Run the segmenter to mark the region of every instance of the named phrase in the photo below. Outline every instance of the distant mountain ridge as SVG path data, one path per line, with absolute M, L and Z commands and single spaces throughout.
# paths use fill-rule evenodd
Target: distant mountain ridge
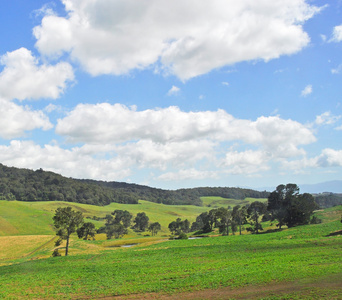
M 309 193 L 313 194 L 326 193 L 342 193 L 342 180 L 333 180 L 335 181 L 330 181 L 313 184 L 297 184 L 300 189 L 300 193 Z M 256 190 L 263 191 L 267 191 L 271 192 L 275 190 L 276 186 L 272 187 L 264 187 L 256 188 Z M 286 184 L 288 183 L 284 183 L 282 184 Z M 290 182 L 293 183 L 295 182 Z
M 333 180 L 335 181 L 330 181 L 314 184 L 305 184 L 299 185 L 301 192 L 310 193 L 326 193 L 324 192 L 333 193 L 342 193 L 342 180 Z

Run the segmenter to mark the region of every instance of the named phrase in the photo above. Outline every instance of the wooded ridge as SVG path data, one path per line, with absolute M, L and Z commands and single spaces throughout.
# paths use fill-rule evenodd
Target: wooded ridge
M 35 171 L 21 168 L 10 167 L 0 164 L 0 196 L 2 200 L 35 201 L 63 201 L 97 205 L 107 205 L 113 202 L 131 204 L 137 204 L 139 199 L 157 203 L 161 203 L 171 205 L 191 205 L 202 206 L 203 204 L 200 197 L 207 196 L 218 196 L 226 198 L 243 199 L 247 197 L 258 198 L 267 198 L 269 194 L 267 191 L 261 192 L 249 189 L 222 187 L 204 187 L 187 189 L 169 190 L 154 188 L 142 185 L 119 182 L 111 182 L 68 178 L 52 172 L 39 169 Z

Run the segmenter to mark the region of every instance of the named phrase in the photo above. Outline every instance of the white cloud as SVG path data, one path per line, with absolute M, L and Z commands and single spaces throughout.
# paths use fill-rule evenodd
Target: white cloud
M 340 26 L 335 26 L 333 30 L 333 33 L 331 41 L 336 42 L 341 42 L 342 40 L 342 25 L 338 25 Z
M 7 53 L 0 58 L 0 63 L 5 66 L 0 75 L 0 97 L 10 100 L 15 99 L 23 100 L 28 99 L 51 98 L 56 99 L 63 93 L 67 86 L 67 82 L 75 80 L 72 68 L 68 63 L 61 62 L 53 66 L 44 64 L 40 65 L 38 59 L 34 57 L 30 51 L 24 48 L 20 48 L 20 49 Z
M 43 19 L 41 25 L 34 28 L 34 34 L 37 39 L 36 47 L 43 55 L 55 57 L 65 52 L 70 53 L 72 58 L 80 63 L 84 69 L 93 75 L 106 74 L 123 74 L 135 69 L 143 69 L 160 63 L 159 68 L 175 75 L 184 80 L 209 72 L 213 69 L 243 61 L 256 60 L 269 60 L 298 52 L 309 43 L 309 38 L 301 25 L 322 9 L 308 4 L 303 0 L 273 1 L 253 1 L 249 0 L 231 1 L 223 0 L 201 1 L 194 0 L 182 1 L 153 0 L 141 2 L 122 0 L 63 0 L 68 17 L 58 17 L 49 13 Z
M 267 152 L 259 151 L 248 150 L 243 152 L 233 151 L 229 151 L 226 155 L 224 161 L 224 165 L 228 167 L 227 172 L 234 174 L 250 174 L 257 173 L 261 171 L 265 171 L 269 169 L 268 161 L 272 158 L 268 156 Z
M 212 178 L 214 179 L 218 178 L 218 173 L 214 171 L 202 171 L 192 168 L 190 169 L 183 169 L 177 172 L 168 172 L 161 175 L 156 178 L 156 179 L 166 181 L 172 181 L 191 180 L 199 180 Z
M 45 145 L 42 147 L 36 144 L 32 141 L 24 141 L 12 140 L 9 146 L 0 145 L 0 161 L 6 165 L 33 169 L 37 169 L 42 167 L 47 170 L 59 173 L 64 176 L 68 176 L 76 178 L 111 180 L 124 178 L 130 175 L 131 172 L 124 157 L 107 159 L 97 158 L 87 151 L 90 149 L 76 147 L 70 150 L 61 149 L 58 145 Z
M 171 89 L 168 91 L 167 95 L 169 96 L 176 95 L 180 92 L 180 88 L 178 87 L 173 85 Z
M 215 160 L 215 153 L 214 149 L 217 144 L 208 140 L 195 140 L 176 142 L 162 143 L 158 143 L 148 140 L 140 140 L 142 141 L 128 143 L 121 146 L 116 146 L 115 149 L 119 156 L 126 156 L 130 158 L 131 163 L 140 167 L 149 167 L 166 170 L 168 166 L 179 167 L 183 167 L 186 165 L 191 165 L 202 160 L 207 160 L 211 161 Z
M 331 73 L 334 74 L 340 74 L 342 70 L 342 65 L 341 63 L 338 67 L 337 65 L 337 68 L 331 70 Z
M 42 111 L 33 111 L 27 106 L 20 106 L 16 104 L 6 100 L 0 99 L 0 137 L 7 139 L 20 137 L 24 135 L 28 131 L 40 128 L 46 130 L 50 129 L 53 127 L 48 118 Z
M 227 86 L 229 86 L 229 83 L 227 82 L 222 82 L 222 85 Z
M 301 96 L 305 97 L 311 94 L 313 91 L 312 85 L 308 85 L 302 90 L 301 95 Z
M 321 155 L 317 158 L 317 165 L 320 167 L 341 167 L 342 165 L 342 150 L 336 150 L 327 148 L 323 150 Z
M 340 116 L 335 116 L 331 114 L 331 112 L 327 111 L 329 112 L 324 112 L 324 113 L 316 117 L 315 123 L 318 125 L 330 125 L 335 123 L 342 117 Z
M 324 169 L 331 168 L 342 167 L 342 150 L 336 150 L 328 148 L 322 150 L 321 154 L 315 157 L 311 158 L 307 158 L 306 156 L 299 160 L 289 161 L 283 161 L 282 163 L 284 168 L 292 170 L 298 172 L 302 172 L 306 169 L 315 168 L 326 168 Z
M 69 142 L 78 142 L 96 144 L 125 142 L 135 140 L 150 140 L 156 143 L 165 143 L 207 139 L 217 142 L 238 141 L 249 144 L 261 146 L 271 152 L 282 157 L 297 155 L 302 152 L 297 146 L 314 142 L 315 138 L 311 131 L 300 123 L 290 120 L 283 120 L 276 116 L 270 117 L 261 117 L 254 121 L 236 119 L 223 110 L 195 112 L 183 112 L 177 107 L 140 111 L 118 104 L 101 103 L 96 105 L 88 104 L 80 104 L 64 118 L 57 121 L 56 133 L 67 137 Z

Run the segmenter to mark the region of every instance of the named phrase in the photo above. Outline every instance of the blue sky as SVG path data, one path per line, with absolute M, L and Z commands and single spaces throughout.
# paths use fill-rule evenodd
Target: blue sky
M 202 186 L 274 187 L 282 183 L 310 184 L 342 179 L 342 54 L 342 1 L 266 0 L 261 1 L 243 0 L 177 0 L 173 1 L 159 0 L 141 1 L 119 0 L 69 0 L 37 1 L 12 0 L 0 2 L 0 150 L 0 162 L 8 166 L 54 171 L 68 177 L 130 182 L 168 189 Z

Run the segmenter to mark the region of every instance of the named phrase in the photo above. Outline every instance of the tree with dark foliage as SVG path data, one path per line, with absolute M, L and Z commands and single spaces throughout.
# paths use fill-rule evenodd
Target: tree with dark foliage
M 278 220 L 279 223 L 276 225 L 280 228 L 284 225 L 288 226 L 289 228 L 298 225 L 302 225 L 309 224 L 313 211 L 317 209 L 318 207 L 313 196 L 309 193 L 299 194 L 299 187 L 295 184 L 289 184 L 285 185 L 280 185 L 269 195 L 267 209 L 271 212 L 272 220 Z
M 130 226 L 132 217 L 133 217 L 131 213 L 129 213 L 126 209 L 125 211 L 121 210 L 115 210 L 111 215 L 107 215 L 106 218 L 105 230 L 107 237 L 107 239 L 111 239 L 113 236 L 117 239 L 128 233 L 128 232 L 127 228 Z
M 79 238 L 83 238 L 84 240 L 88 240 L 88 238 L 93 238 L 91 239 L 95 240 L 95 233 L 96 235 L 95 225 L 91 222 L 85 222 L 81 227 L 77 229 L 77 234 Z
M 153 222 L 155 223 L 151 223 L 148 228 L 148 229 L 152 234 L 152 236 L 156 235 L 158 232 L 159 231 L 161 230 L 161 226 L 159 222 Z
M 247 210 L 248 217 L 250 218 L 250 225 L 251 223 L 252 227 L 247 228 L 247 230 L 257 234 L 259 233 L 259 230 L 263 230 L 262 226 L 260 222 L 260 218 L 267 210 L 267 205 L 259 201 L 255 201 L 250 205 L 249 206 Z
M 132 227 L 137 231 L 139 231 L 144 232 L 148 226 L 149 221 L 149 217 L 147 216 L 145 212 L 141 212 L 139 213 L 138 213 L 134 220 L 135 225 Z

